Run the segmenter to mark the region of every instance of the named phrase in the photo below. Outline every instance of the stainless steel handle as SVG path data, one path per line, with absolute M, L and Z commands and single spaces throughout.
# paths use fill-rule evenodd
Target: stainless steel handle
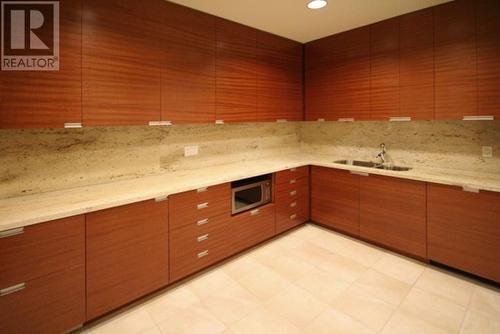
M 197 189 L 197 193 L 202 193 L 208 191 L 208 187 L 202 187 L 204 188 L 199 188 Z
M 297 202 L 293 202 L 290 204 L 290 208 L 291 206 L 292 208 L 297 206 Z
M 156 197 L 155 200 L 155 202 L 160 202 L 164 201 L 168 199 L 168 196 L 166 195 L 164 196 Z
M 259 214 L 260 213 L 260 209 L 255 209 L 250 211 L 250 215 L 254 216 L 255 215 Z
M 82 123 L 78 123 L 72 122 L 74 123 L 64 123 L 64 128 L 71 129 L 78 128 L 82 128 Z
M 463 191 L 468 192 L 475 193 L 479 193 L 480 191 L 480 189 L 466 186 L 464 186 L 462 187 Z
M 354 175 L 365 176 L 369 176 L 369 174 L 364 172 L 350 171 L 350 173 Z
M 292 168 L 291 167 L 290 172 L 296 172 L 297 168 Z
M 493 120 L 495 119 L 494 116 L 463 116 L 463 120 L 466 121 L 470 121 Z
M 196 222 L 197 226 L 201 226 L 207 224 L 208 224 L 209 220 L 207 217 L 206 219 L 203 219 Z
M 297 218 L 297 214 L 293 214 L 290 216 L 290 220 L 295 220 Z
M 295 190 L 291 191 L 290 190 L 290 195 L 293 196 L 295 196 L 297 193 L 297 191 Z
M 25 283 L 21 283 L 10 287 L 5 288 L 0 290 L 0 297 L 2 297 L 25 289 Z
M 338 118 L 338 121 L 341 122 L 353 122 L 356 120 L 353 118 Z
M 208 250 L 205 250 L 197 254 L 197 256 L 199 259 L 204 257 L 208 255 Z
M 291 184 L 295 184 L 297 180 L 296 179 L 292 179 L 288 182 Z
M 207 240 L 209 236 L 209 234 L 205 234 L 197 237 L 197 241 L 200 242 Z
M 399 122 L 410 121 L 413 119 L 410 117 L 402 116 L 404 117 L 389 117 L 389 121 L 395 122 Z
M 208 207 L 208 202 L 204 202 L 206 203 L 201 203 L 197 205 L 197 208 L 198 210 L 203 209 Z
M 4 238 L 13 236 L 21 234 L 25 233 L 24 232 L 24 228 L 22 227 L 18 228 L 16 228 L 0 232 L 0 238 Z

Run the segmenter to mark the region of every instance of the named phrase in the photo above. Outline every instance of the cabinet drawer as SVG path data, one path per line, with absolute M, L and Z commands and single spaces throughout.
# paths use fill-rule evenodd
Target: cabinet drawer
M 30 226 L 23 229 L 17 229 L 0 232 L 0 289 L 22 282 L 28 281 L 48 274 L 85 264 L 85 217 L 81 215 Z
M 170 277 L 171 281 L 180 279 L 189 275 L 231 255 L 234 249 L 234 236 L 230 233 L 231 229 L 229 217 L 222 216 L 213 218 L 207 224 L 200 226 L 190 225 L 177 229 L 171 233 L 170 246 Z
M 310 178 L 306 177 L 304 178 L 296 179 L 292 179 L 287 183 L 276 184 L 275 190 L 276 192 L 276 196 L 281 196 L 282 194 L 287 192 L 292 194 L 292 196 L 294 195 L 293 191 L 297 191 L 297 195 L 300 190 L 304 191 L 304 189 L 308 188 L 309 184 L 309 179 Z
M 202 220 L 226 214 L 229 218 L 231 207 L 231 202 L 230 183 L 219 185 L 173 195 L 169 197 L 170 203 L 170 230 L 195 223 Z
M 43 334 L 62 333 L 74 328 L 85 322 L 85 266 L 78 266 L 69 270 L 65 270 L 38 278 L 30 281 L 26 281 L 24 286 L 18 290 L 0 297 L 0 333 L 32 333 Z
M 302 202 L 294 201 L 290 203 L 284 203 L 276 206 L 276 233 L 281 233 L 285 231 L 301 224 L 305 222 L 309 219 L 309 207 L 308 203 Z
M 238 251 L 251 247 L 275 235 L 275 204 L 269 204 L 267 205 L 232 217 L 232 222 L 236 232 L 235 239 L 237 241 L 235 247 Z
M 303 167 L 293 168 L 287 170 L 281 171 L 276 173 L 276 184 L 281 184 L 288 183 L 292 180 L 301 178 L 306 177 L 309 175 L 309 169 L 308 165 Z

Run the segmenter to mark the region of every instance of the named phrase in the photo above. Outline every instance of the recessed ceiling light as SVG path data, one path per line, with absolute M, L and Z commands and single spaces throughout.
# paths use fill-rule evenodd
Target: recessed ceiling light
M 327 1 L 325 0 L 311 0 L 307 5 L 308 8 L 311 9 L 320 9 L 326 6 L 327 5 Z

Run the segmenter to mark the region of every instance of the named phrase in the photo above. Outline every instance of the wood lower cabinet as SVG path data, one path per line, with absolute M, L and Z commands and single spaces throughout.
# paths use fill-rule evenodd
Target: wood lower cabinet
M 295 168 L 275 173 L 275 189 L 276 219 L 276 233 L 278 234 L 304 223 L 309 220 L 310 215 L 309 204 L 309 166 L 304 167 Z
M 359 198 L 360 176 L 352 174 L 348 171 L 322 167 L 311 167 L 311 218 L 313 221 L 353 235 L 359 235 Z
M 475 274 L 500 283 L 500 194 L 486 191 L 477 193 L 466 192 L 457 187 L 433 184 L 429 184 L 428 201 L 428 211 L 429 259 L 456 268 Z
M 141 202 L 87 214 L 86 220 L 87 266 L 87 319 L 91 320 L 131 301 L 147 294 L 166 285 L 169 280 L 169 270 L 168 205 L 168 201 L 157 202 L 153 200 Z
M 22 228 L 0 232 L 0 311 L 0 333 L 58 333 L 67 331 L 85 322 L 85 216 L 76 216 Z
M 417 181 L 388 177 L 371 175 L 360 178 L 360 233 L 361 237 L 413 256 L 423 259 L 427 258 L 426 197 L 426 183 Z
M 237 215 L 231 218 L 231 229 L 235 231 L 234 244 L 235 253 L 241 251 L 256 245 L 261 242 L 273 237 L 275 234 L 275 204 L 269 204 Z

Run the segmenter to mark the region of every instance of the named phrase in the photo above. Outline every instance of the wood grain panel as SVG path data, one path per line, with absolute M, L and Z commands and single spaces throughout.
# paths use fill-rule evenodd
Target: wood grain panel
M 262 121 L 273 121 L 280 120 L 297 121 L 303 119 L 303 98 L 302 94 L 303 88 L 302 82 L 303 77 L 302 44 L 294 41 L 290 40 L 262 31 L 257 31 L 257 120 Z
M 146 294 L 162 287 L 168 283 L 168 241 L 168 201 L 158 202 L 151 200 L 91 213 L 87 215 L 86 229 L 87 251 L 87 320 L 93 319 Z
M 26 227 L 24 233 L 8 237 L 0 238 L 0 289 L 38 278 L 49 274 L 85 264 L 85 217 L 81 215 Z
M 400 106 L 399 116 L 408 116 L 415 120 L 432 120 L 434 117 L 434 48 L 433 9 L 423 10 L 404 15 L 400 17 L 400 80 L 399 92 Z
M 353 235 L 359 235 L 359 176 L 351 174 L 347 171 L 320 167 L 311 167 L 311 220 L 318 223 L 329 226 L 339 230 L 347 232 Z
M 429 236 L 429 259 L 496 281 L 500 283 L 500 261 L 498 255 L 500 251 L 500 194 L 489 192 L 472 193 L 463 191 L 460 188 L 442 185 L 429 184 L 428 202 Z
M 66 0 L 60 2 L 60 71 L 2 71 L 0 75 L 0 128 L 63 128 L 65 123 L 82 122 L 81 99 L 81 80 L 82 76 L 81 67 L 81 0 Z
M 476 2 L 477 10 L 477 83 L 478 105 L 477 113 L 480 115 L 490 115 L 495 117 L 495 119 L 500 119 L 500 2 L 496 0 L 484 0 Z
M 370 62 L 371 66 L 370 85 L 370 110 L 372 119 L 386 119 L 393 116 L 400 116 L 399 101 L 399 34 L 399 17 L 376 23 L 370 26 L 371 39 L 370 44 Z
M 215 17 L 181 6 L 167 2 L 163 4 L 162 47 L 162 82 L 161 86 L 162 96 L 162 119 L 177 123 L 215 122 L 215 52 L 216 48 Z
M 301 167 L 293 168 L 282 171 L 276 172 L 275 175 L 276 184 L 279 184 L 290 183 L 291 180 L 295 180 L 309 176 L 309 166 L 305 166 Z
M 360 236 L 367 239 L 418 257 L 423 259 L 427 258 L 426 215 L 426 183 L 395 178 L 370 175 L 360 179 Z
M 149 121 L 159 121 L 161 117 L 161 57 L 160 53 L 161 41 L 160 23 L 162 0 L 151 0 L 147 2 L 85 0 L 83 10 L 83 121 L 85 126 L 106 125 L 147 125 Z
M 49 334 L 66 332 L 84 323 L 85 319 L 85 266 L 82 265 L 69 270 L 61 271 L 26 282 L 25 289 L 5 296 L 0 297 L 0 333 L 30 333 Z
M 230 183 L 226 183 L 207 188 L 206 191 L 197 192 L 197 190 L 176 194 L 170 196 L 170 210 L 169 214 L 170 222 L 170 230 L 195 223 L 200 220 L 222 215 L 230 216 L 231 212 L 231 187 Z
M 434 8 L 435 46 L 435 119 L 461 119 L 465 115 L 477 115 L 477 99 L 476 70 L 477 61 L 476 52 L 475 0 L 457 0 L 438 6 Z
M 255 121 L 257 118 L 257 32 L 255 29 L 222 19 L 216 19 L 217 46 L 216 53 L 216 119 L 230 122 L 236 122 Z
M 275 204 L 268 204 L 258 208 L 258 213 L 252 216 L 252 210 L 236 215 L 231 218 L 231 223 L 236 232 L 235 237 L 235 250 L 238 251 L 244 250 L 272 237 L 275 235 Z
M 303 186 L 292 190 L 286 189 L 282 190 L 279 184 L 276 187 L 276 197 L 275 201 L 276 205 L 276 233 L 278 234 L 304 223 L 309 220 L 310 216 L 309 203 L 309 185 L 308 182 Z M 308 181 L 308 177 L 304 179 Z

